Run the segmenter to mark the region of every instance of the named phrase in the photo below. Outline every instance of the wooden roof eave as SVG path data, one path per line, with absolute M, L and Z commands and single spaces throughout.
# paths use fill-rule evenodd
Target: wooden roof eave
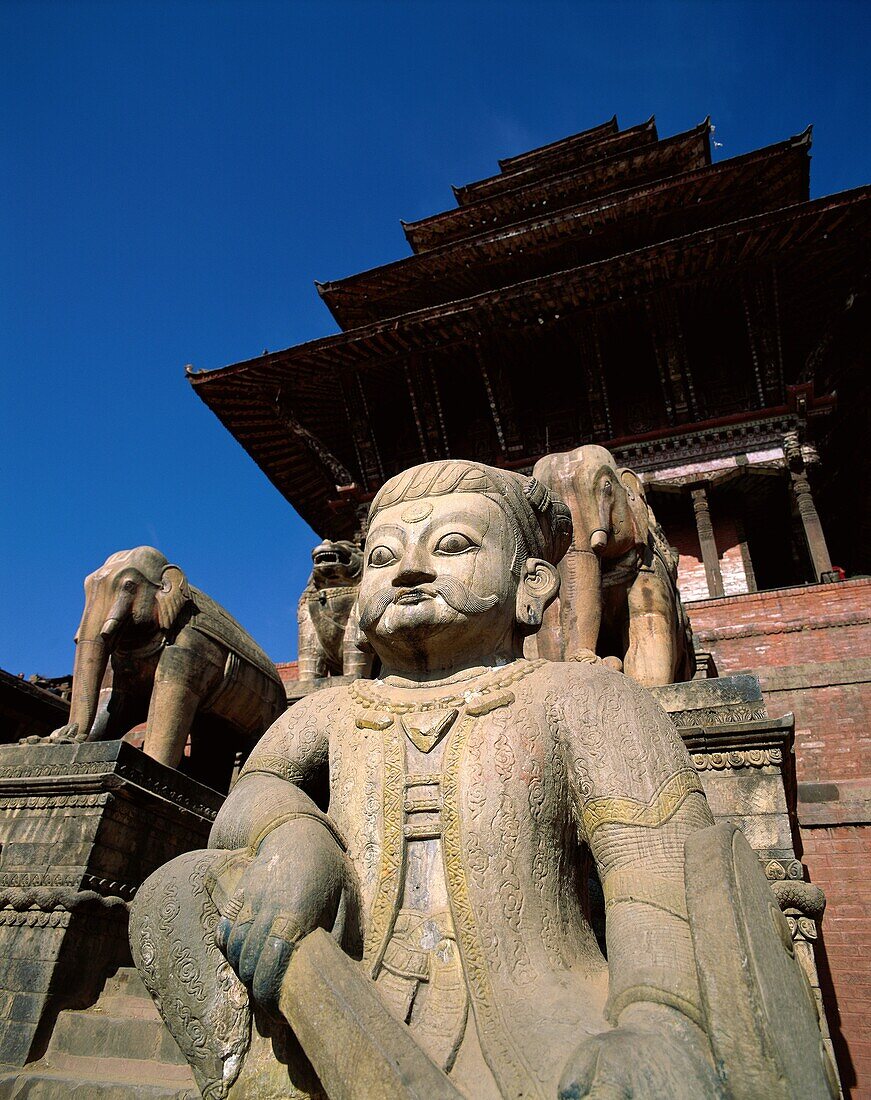
M 665 154 L 673 154 L 684 148 L 691 149 L 695 143 L 701 142 L 698 152 L 705 164 L 710 164 L 710 119 L 705 119 L 702 123 L 692 129 L 629 152 L 620 153 L 585 167 L 579 171 L 571 169 L 540 181 L 534 181 L 491 198 L 479 200 L 466 206 L 444 211 L 410 223 L 401 222 L 404 233 L 414 252 L 428 251 L 440 236 L 444 239 L 456 240 L 473 235 L 476 226 L 498 218 L 502 224 L 523 220 L 522 212 L 515 217 L 514 212 L 546 202 L 562 190 L 579 188 L 586 177 L 601 179 L 608 169 L 639 158 L 663 159 Z M 469 223 L 469 217 L 474 217 L 478 221 Z
M 841 249 L 861 250 L 871 231 L 871 186 L 680 238 L 566 273 L 541 279 L 402 319 L 402 324 L 372 326 L 352 334 L 343 334 L 190 378 L 199 395 L 250 454 L 274 485 L 318 532 L 352 535 L 356 522 L 354 509 L 361 499 L 359 489 L 337 492 L 338 481 L 310 449 L 281 422 L 282 403 L 310 426 L 321 423 L 321 441 L 341 440 L 344 420 L 333 399 L 325 399 L 321 415 L 306 402 L 304 408 L 295 405 L 294 382 L 308 382 L 313 375 L 326 371 L 335 379 L 343 375 L 337 343 L 355 344 L 357 368 L 387 375 L 398 367 L 377 359 L 371 329 L 408 329 L 401 335 L 408 350 L 460 341 L 466 346 L 485 328 L 535 325 L 537 311 L 543 319 L 554 320 L 554 313 L 606 306 L 666 283 L 671 286 L 711 279 L 733 282 L 739 261 L 754 266 L 776 255 L 780 272 L 801 285 L 809 265 L 817 272 L 822 253 L 812 245 L 828 238 L 824 272 L 842 268 Z
M 618 154 L 625 154 L 659 141 L 654 116 L 647 120 L 636 126 L 614 133 L 591 145 L 584 145 L 576 150 L 560 149 L 510 174 L 501 173 L 464 185 L 451 187 L 457 202 L 462 207 L 505 191 L 515 189 L 548 176 L 590 167 L 597 162 Z
M 274 385 L 276 373 L 291 380 L 295 371 L 318 372 L 327 367 L 334 371 L 357 368 L 387 353 L 394 356 L 470 337 L 479 330 L 482 317 L 497 319 L 512 311 L 517 318 L 553 308 L 575 308 L 590 296 L 583 291 L 595 286 L 604 288 L 614 297 L 626 289 L 619 277 L 634 271 L 656 275 L 654 282 L 696 278 L 724 259 L 734 264 L 775 248 L 785 232 L 794 241 L 814 230 L 812 222 L 830 216 L 826 232 L 833 232 L 850 212 L 861 210 L 861 227 L 866 234 L 871 224 L 871 185 L 675 238 L 574 269 L 569 269 L 461 300 L 423 309 L 388 321 L 379 322 L 222 368 L 189 374 L 190 382 L 204 401 L 226 383 L 258 384 L 268 377 Z M 715 245 L 723 252 L 732 244 L 734 256 L 715 256 Z M 607 295 L 586 304 L 605 304 Z
M 609 217 L 625 204 L 648 199 L 711 178 L 712 186 L 724 175 L 808 148 L 808 131 L 780 143 L 669 177 L 607 194 L 577 205 L 560 209 L 550 216 L 532 218 L 471 237 L 445 243 L 423 253 L 415 254 L 339 280 L 317 283 L 318 292 L 337 322 L 345 329 L 352 327 L 342 312 L 343 300 L 369 300 L 376 290 L 373 284 L 379 279 L 396 281 L 395 276 L 427 279 L 443 274 L 466 259 L 497 256 L 510 244 L 516 247 L 541 243 L 541 232 L 562 223 L 579 222 L 588 214 L 606 213 Z M 807 197 L 808 157 L 804 156 L 803 197 Z
M 544 155 L 548 155 L 556 149 L 572 144 L 584 144 L 595 141 L 619 132 L 616 113 L 607 121 L 596 126 L 569 136 L 510 157 L 499 159 L 497 162 L 502 172 L 508 174 Z

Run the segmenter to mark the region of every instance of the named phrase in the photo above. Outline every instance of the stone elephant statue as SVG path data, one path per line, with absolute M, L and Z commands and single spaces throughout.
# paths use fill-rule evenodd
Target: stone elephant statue
M 310 681 L 328 676 L 354 675 L 358 677 L 369 677 L 372 666 L 372 656 L 360 650 L 357 645 L 360 635 L 356 614 L 356 602 L 363 564 L 362 550 L 355 542 L 325 540 L 312 550 L 313 570 L 298 605 L 298 642 L 299 680 Z
M 274 664 L 238 623 L 215 601 L 189 584 L 185 574 L 154 547 L 144 546 L 115 553 L 85 580 L 85 609 L 77 632 L 70 723 L 48 736 L 53 742 L 119 739 L 142 721 L 147 721 L 143 752 L 171 768 L 180 765 L 189 733 L 192 739 L 191 773 L 204 782 L 225 787 L 229 782 L 235 751 L 249 752 L 264 731 L 286 708 L 286 693 Z
M 691 629 L 677 589 L 677 558 L 647 502 L 640 477 L 629 469 L 617 467 L 612 453 L 597 445 L 587 445 L 568 452 L 547 455 L 534 465 L 534 476 L 570 508 L 574 531 L 572 546 L 560 564 L 561 586 L 559 597 L 546 612 L 543 628 L 528 647 L 551 660 L 571 660 L 591 651 L 601 656 L 621 659 L 625 673 L 648 688 L 692 678 L 695 666 Z

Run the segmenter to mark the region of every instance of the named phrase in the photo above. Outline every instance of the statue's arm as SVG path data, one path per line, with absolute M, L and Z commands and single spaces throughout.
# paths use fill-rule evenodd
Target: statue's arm
M 609 978 L 608 1016 L 615 1025 L 630 1007 L 638 1004 L 668 1006 L 699 1025 L 703 1023 L 699 989 L 687 915 L 684 876 L 684 844 L 690 833 L 714 823 L 701 784 L 677 730 L 649 693 L 622 676 L 597 667 L 589 672 L 585 692 L 574 692 L 566 709 L 567 727 L 563 737 L 579 829 L 594 856 L 605 896 Z
M 210 835 L 209 847 L 229 849 L 251 848 L 253 854 L 269 834 L 284 824 L 302 817 L 308 817 L 321 822 L 341 842 L 333 823 L 316 801 L 317 793 L 327 789 L 328 739 L 323 707 L 315 707 L 315 695 L 306 698 L 280 716 L 260 740 L 247 761 L 237 782 L 218 814 Z

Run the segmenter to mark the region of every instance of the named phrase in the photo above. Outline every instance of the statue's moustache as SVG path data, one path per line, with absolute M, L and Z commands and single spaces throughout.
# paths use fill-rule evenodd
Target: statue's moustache
M 495 593 L 485 597 L 477 596 L 461 581 L 455 578 L 449 577 L 438 579 L 431 583 L 407 588 L 390 588 L 375 593 L 359 605 L 359 624 L 364 632 L 381 618 L 389 606 L 401 597 L 414 593 L 432 597 L 441 596 L 450 607 L 466 615 L 480 614 L 497 604 L 499 597 Z

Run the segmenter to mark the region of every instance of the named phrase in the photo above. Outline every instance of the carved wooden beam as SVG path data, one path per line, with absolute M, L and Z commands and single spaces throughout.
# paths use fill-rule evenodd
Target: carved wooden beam
M 584 379 L 586 386 L 587 401 L 594 439 L 610 439 L 614 435 L 599 336 L 598 324 L 595 317 L 591 317 L 588 324 L 576 330 Z
M 673 291 L 649 296 L 645 304 L 657 366 L 668 412 L 672 408 L 674 418 L 678 423 L 697 418 L 695 395 L 688 363 L 684 336 L 677 303 Z
M 808 463 L 816 458 L 816 451 L 811 447 L 800 444 L 798 432 L 789 432 L 784 439 L 784 450 L 787 460 L 795 503 L 800 518 L 806 543 L 813 567 L 816 581 L 829 581 L 835 578 L 823 529 L 815 504 L 807 472 Z
M 781 405 L 785 398 L 781 340 L 779 328 L 779 289 L 775 269 L 771 267 L 758 272 L 742 281 L 741 295 L 758 397 L 762 407 Z
M 282 407 L 280 390 L 276 395 L 274 406 L 275 415 L 288 430 L 300 440 L 309 451 L 313 454 L 330 477 L 337 488 L 355 488 L 355 478 L 343 463 L 310 431 L 303 426 L 289 411 Z
M 432 364 L 431 357 L 426 353 L 417 353 L 405 361 L 405 373 L 419 438 L 426 461 L 447 456 L 447 445 L 444 429 L 444 419 Z
M 365 484 L 367 489 L 377 489 L 385 480 L 384 470 L 376 440 L 371 425 L 367 400 L 359 374 L 355 373 L 353 378 L 347 377 L 342 380 L 342 391 L 345 410 Z
M 430 460 L 427 436 L 421 416 L 420 405 L 414 386 L 411 367 L 407 357 L 404 362 L 404 370 L 406 382 L 424 463 Z
M 428 372 L 431 380 L 434 403 L 440 431 L 440 441 L 444 458 L 451 457 L 446 423 L 435 364 L 431 357 L 428 362 Z
M 522 449 L 511 399 L 510 391 L 498 362 L 498 357 L 488 362 L 480 344 L 474 344 L 476 358 L 482 377 L 501 452 L 507 458 Z

